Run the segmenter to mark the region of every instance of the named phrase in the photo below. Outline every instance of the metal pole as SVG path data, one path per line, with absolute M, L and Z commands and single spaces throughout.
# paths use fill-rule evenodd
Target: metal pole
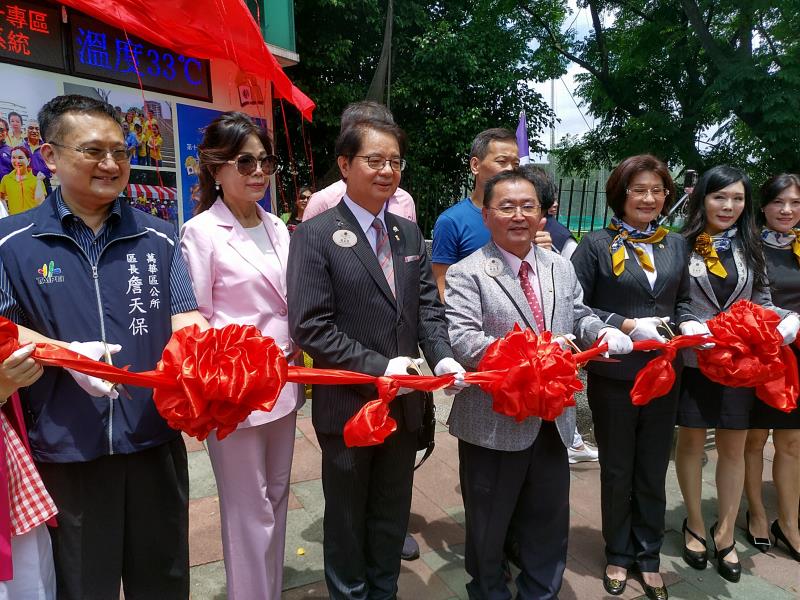
M 579 233 L 582 233 L 583 220 L 584 216 L 587 181 L 588 180 L 584 179 L 582 188 L 581 197 L 580 210 Z

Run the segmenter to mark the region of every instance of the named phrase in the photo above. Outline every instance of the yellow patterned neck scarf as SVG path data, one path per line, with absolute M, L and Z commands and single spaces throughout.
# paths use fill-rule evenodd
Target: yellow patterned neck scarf
M 722 278 L 727 278 L 727 272 L 722 263 L 713 244 L 711 237 L 708 233 L 702 232 L 696 239 L 694 247 L 694 251 L 699 255 L 703 257 L 705 263 L 708 271 Z
M 619 232 L 613 239 L 609 249 L 611 255 L 613 272 L 618 278 L 625 270 L 625 242 L 635 243 L 654 244 L 662 241 L 669 232 L 666 228 L 659 227 L 651 234 L 647 234 L 638 230 L 632 229 L 622 223 L 620 219 L 613 217 L 608 229 Z M 647 252 L 640 248 L 632 246 L 633 250 L 636 254 L 643 269 L 650 272 L 656 271 Z

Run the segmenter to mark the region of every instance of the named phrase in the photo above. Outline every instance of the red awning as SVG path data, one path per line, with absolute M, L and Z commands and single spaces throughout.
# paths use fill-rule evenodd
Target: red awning
M 129 184 L 128 189 L 128 196 L 132 198 L 140 197 L 171 200 L 177 200 L 177 189 L 170 187 L 156 186 L 141 184 Z
M 310 121 L 315 104 L 310 98 L 293 85 L 267 47 L 260 29 L 242 0 L 216 0 L 212 1 L 194 0 L 122 0 L 61 0 L 63 4 L 85 13 L 105 23 L 124 30 L 147 41 L 196 58 L 231 60 L 245 72 L 258 78 L 266 78 L 272 82 L 277 96 L 286 99 L 299 109 L 305 119 Z

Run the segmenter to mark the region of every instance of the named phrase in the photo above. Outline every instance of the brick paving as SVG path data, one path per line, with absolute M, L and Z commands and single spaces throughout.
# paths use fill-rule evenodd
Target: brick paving
M 458 481 L 457 444 L 444 425 L 449 409 L 449 399 L 437 394 L 437 417 L 440 421 L 435 453 L 416 474 L 410 528 L 420 545 L 421 559 L 404 563 L 399 583 L 399 599 L 432 600 L 466 598 L 464 562 L 464 516 Z M 729 584 L 710 567 L 702 572 L 691 570 L 680 558 L 681 542 L 680 527 L 684 516 L 674 466 L 671 462 L 667 482 L 667 531 L 662 556 L 662 570 L 672 599 L 694 600 L 705 598 L 756 600 L 800 599 L 800 565 L 779 549 L 763 555 L 745 543 L 743 529 L 736 530 L 737 549 L 745 570 L 739 584 Z M 320 478 L 320 453 L 311 424 L 309 403 L 298 416 L 290 501 L 284 575 L 284 600 L 328 598 L 322 569 L 322 527 L 323 499 Z M 582 463 L 571 467 L 571 525 L 567 568 L 560 600 L 610 598 L 604 594 L 601 578 L 604 566 L 603 545 L 600 529 L 599 470 L 597 463 Z M 193 600 L 225 600 L 226 594 L 219 526 L 219 506 L 212 472 L 204 445 L 187 438 L 190 455 L 190 553 Z M 704 471 L 704 510 L 709 524 L 713 522 L 715 451 L 709 450 L 709 462 Z M 770 515 L 775 515 L 775 487 L 765 484 L 765 500 Z M 644 597 L 640 584 L 631 578 L 623 598 Z M 767 446 L 765 480 L 771 479 L 771 444 Z M 744 526 L 744 507 L 738 524 Z M 582 423 L 588 423 L 584 407 Z

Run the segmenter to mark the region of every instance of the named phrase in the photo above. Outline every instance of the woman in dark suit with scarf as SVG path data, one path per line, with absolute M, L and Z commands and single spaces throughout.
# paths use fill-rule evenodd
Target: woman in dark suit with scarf
M 731 388 L 710 381 L 698 369 L 694 351 L 687 351 L 682 379 L 678 415 L 679 434 L 676 455 L 676 469 L 687 512 L 683 526 L 684 540 L 683 558 L 692 568 L 705 569 L 709 557 L 701 508 L 702 462 L 707 428 L 714 428 L 718 455 L 716 478 L 718 520 L 710 529 L 711 558 L 716 558 L 718 573 L 733 583 L 740 579 L 741 567 L 735 550 L 733 534 L 744 484 L 744 449 L 755 395 L 752 388 Z M 755 226 L 749 178 L 743 172 L 728 166 L 717 166 L 703 174 L 690 196 L 687 218 L 683 233 L 693 251 L 689 259 L 689 267 L 692 310 L 703 322 L 726 310 L 739 299 L 745 299 L 774 310 L 783 318 L 778 328 L 786 344 L 794 341 L 800 321 L 794 313 L 777 308 L 772 304 L 759 232 Z M 680 328 L 687 334 L 708 332 L 707 327 L 686 324 Z
M 745 452 L 746 469 L 745 482 L 748 504 L 746 536 L 751 545 L 765 553 L 770 547 L 769 531 L 775 538 L 776 547 L 781 542 L 795 560 L 800 561 L 800 532 L 798 526 L 798 505 L 800 501 L 800 407 L 787 414 L 757 401 L 751 412 Z M 761 212 L 758 216 L 762 225 L 762 240 L 773 301 L 784 308 L 800 311 L 800 229 L 795 228 L 800 222 L 800 176 L 793 174 L 780 174 L 768 180 L 761 189 Z M 774 456 L 772 467 L 773 480 L 777 492 L 778 518 L 769 526 L 762 496 L 763 449 L 771 429 L 773 430 Z M 795 348 L 795 355 L 799 358 L 800 352 Z
M 664 538 L 665 478 L 671 450 L 677 401 L 677 389 L 641 407 L 633 406 L 629 396 L 636 374 L 652 356 L 642 352 L 634 352 L 613 363 L 592 362 L 588 367 L 588 399 L 592 412 L 601 468 L 601 505 L 607 567 L 604 574 L 604 587 L 609 594 L 618 595 L 624 592 L 629 569 L 635 568 L 641 573 L 647 598 L 667 599 L 668 593 L 659 572 L 660 550 Z M 666 165 L 653 155 L 638 155 L 626 159 L 614 169 L 606 185 L 607 203 L 614 213 L 609 227 L 586 234 L 571 258 L 584 291 L 584 300 L 605 322 L 622 330 L 634 340 L 664 339 L 667 321 L 683 322 L 691 319 L 686 246 L 682 237 L 656 225 L 658 217 L 666 213 L 675 194 L 675 187 Z

